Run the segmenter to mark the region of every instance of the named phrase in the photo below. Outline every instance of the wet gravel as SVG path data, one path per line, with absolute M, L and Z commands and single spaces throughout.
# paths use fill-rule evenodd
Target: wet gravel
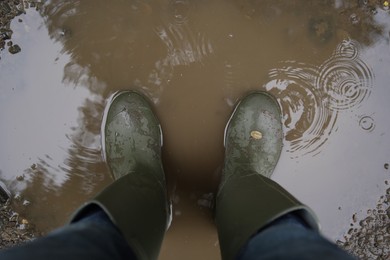
M 10 27 L 11 21 L 16 17 L 26 12 L 26 9 L 33 8 L 37 10 L 41 9 L 43 5 L 43 1 L 35 1 L 31 0 L 27 1 L 19 0 L 0 0 L 0 50 L 8 49 L 11 54 L 15 54 L 21 51 L 21 47 L 19 45 L 12 42 L 12 36 L 13 32 Z M 22 23 L 22 19 L 19 18 L 18 21 Z
M 360 221 L 355 213 L 351 219 L 351 227 L 348 231 L 343 240 L 337 241 L 337 244 L 352 254 L 362 259 L 390 259 L 390 192 L 389 181 L 385 181 L 385 183 L 388 187 L 385 194 L 381 196 L 375 208 L 370 209 L 369 208 Z
M 29 221 L 21 217 L 17 212 L 13 211 L 9 203 L 7 203 L 0 206 L 0 249 L 4 249 L 18 245 L 35 238 L 36 237 L 36 233 L 32 225 L 30 225 Z

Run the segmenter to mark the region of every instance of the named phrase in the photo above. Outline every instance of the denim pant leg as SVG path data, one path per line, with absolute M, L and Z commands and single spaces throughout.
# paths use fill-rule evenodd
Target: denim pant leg
M 275 221 L 251 238 L 241 251 L 238 259 L 243 260 L 268 259 L 342 259 L 354 259 L 353 257 L 323 237 L 317 232 L 310 229 L 300 220 L 300 218 L 291 214 L 288 214 Z
M 97 207 L 77 222 L 71 224 L 50 233 L 47 236 L 34 240 L 23 245 L 0 251 L 0 259 L 4 260 L 25 259 L 39 260 L 46 259 L 62 260 L 69 259 L 75 260 L 98 259 L 106 260 L 117 259 L 136 259 L 134 254 L 124 238 L 120 232 L 101 209 Z

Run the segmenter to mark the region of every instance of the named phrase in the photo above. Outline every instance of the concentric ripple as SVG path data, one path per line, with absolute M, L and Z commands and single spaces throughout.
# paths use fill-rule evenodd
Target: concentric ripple
M 357 43 L 351 40 L 347 41 L 343 41 L 338 47 L 333 56 L 321 65 L 319 75 L 317 79 L 317 83 L 318 88 L 322 88 L 329 102 L 329 109 L 336 110 L 345 110 L 359 105 L 370 95 L 373 82 L 373 74 L 371 70 L 364 61 L 359 58 L 359 49 Z
M 337 113 L 333 113 L 327 109 L 324 101 L 321 97 L 321 91 L 315 88 L 316 75 L 318 74 L 318 70 L 313 66 L 291 62 L 287 62 L 283 68 L 271 70 L 270 73 L 271 81 L 265 85 L 266 89 L 274 95 L 280 103 L 282 110 L 286 141 L 287 151 L 299 155 L 295 152 L 301 151 L 304 154 L 315 152 L 321 146 L 325 143 L 333 128 L 337 117 Z
M 359 126 L 364 130 L 368 132 L 372 132 L 375 128 L 375 123 L 374 119 L 370 116 L 361 116 L 359 122 Z
M 318 148 L 326 142 L 335 127 L 339 112 L 358 106 L 370 95 L 374 77 L 372 71 L 360 57 L 359 44 L 352 40 L 344 40 L 336 49 L 333 55 L 319 67 L 290 61 L 282 63 L 282 67 L 269 72 L 270 81 L 266 85 L 266 89 L 275 95 L 278 99 L 282 108 L 288 151 L 292 153 L 300 151 L 296 156 L 309 153 L 318 152 Z M 364 130 L 371 131 L 376 126 L 370 117 L 363 117 L 359 123 Z
M 171 15 L 173 19 L 176 24 L 181 24 L 185 23 L 188 19 L 188 15 L 190 7 L 190 5 L 189 0 L 172 0 L 169 5 L 170 9 L 169 10 Z

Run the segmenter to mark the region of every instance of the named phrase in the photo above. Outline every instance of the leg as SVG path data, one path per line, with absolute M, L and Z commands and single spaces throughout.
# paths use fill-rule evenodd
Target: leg
M 85 204 L 73 217 L 70 225 L 52 233 L 46 237 L 20 247 L 2 252 L 6 259 L 23 259 L 27 258 L 37 259 L 42 256 L 51 259 L 67 259 L 71 258 L 82 259 L 157 259 L 163 238 L 169 219 L 169 209 L 166 191 L 165 180 L 161 158 L 162 134 L 160 125 L 149 104 L 143 96 L 135 92 L 129 91 L 123 91 L 114 95 L 105 112 L 102 128 L 103 153 L 115 181 L 91 201 Z
M 225 159 L 223 173 L 216 200 L 216 208 L 215 217 L 220 244 L 222 259 L 237 259 L 240 255 L 243 260 L 262 258 L 267 255 L 278 257 L 292 257 L 291 249 L 295 253 L 294 257 L 305 259 L 307 253 L 326 254 L 330 252 L 343 255 L 339 250 L 334 251 L 335 247 L 319 235 L 317 219 L 311 209 L 304 205 L 296 199 L 287 191 L 270 178 L 277 163 L 282 149 L 283 136 L 280 109 L 276 100 L 267 93 L 261 92 L 251 94 L 241 100 L 235 109 L 227 125 L 225 132 Z
M 334 244 L 324 238 L 317 232 L 309 228 L 300 218 L 293 214 L 288 214 L 273 222 L 251 238 L 247 244 L 242 249 L 239 255 L 238 259 L 242 260 L 271 259 L 321 259 L 342 259 L 349 260 L 354 258 Z
M 105 110 L 102 128 L 103 154 L 115 181 L 102 192 L 78 211 L 73 218 L 73 222 L 77 221 L 92 208 L 98 206 L 107 214 L 110 219 L 121 232 L 134 252 L 138 259 L 157 259 L 162 242 L 169 220 L 169 206 L 167 196 L 165 180 L 161 157 L 162 137 L 162 131 L 159 122 L 146 98 L 134 91 L 123 91 L 115 94 Z

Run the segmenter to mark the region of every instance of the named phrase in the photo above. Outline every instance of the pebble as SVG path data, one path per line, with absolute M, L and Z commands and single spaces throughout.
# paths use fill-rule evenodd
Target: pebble
M 10 191 L 9 191 L 4 183 L 0 181 L 0 204 L 3 204 L 7 202 L 10 197 L 11 194 Z
M 13 45 L 8 49 L 11 54 L 15 54 L 20 52 L 21 51 L 21 47 L 20 49 L 19 45 L 15 44 L 16 45 Z

